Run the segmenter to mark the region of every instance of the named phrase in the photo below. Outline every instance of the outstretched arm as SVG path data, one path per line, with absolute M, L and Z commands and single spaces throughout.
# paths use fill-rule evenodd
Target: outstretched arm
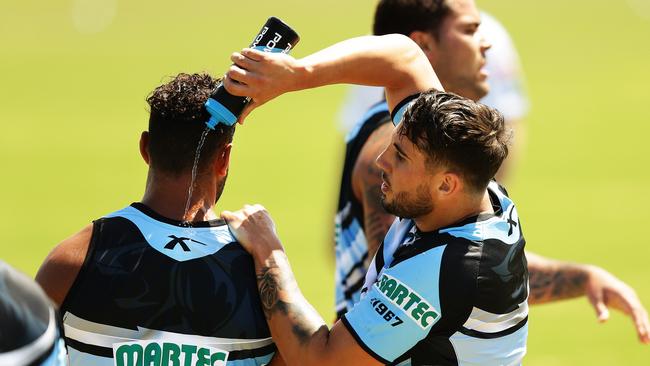
M 341 42 L 301 59 L 296 59 L 286 54 L 266 53 L 251 49 L 245 49 L 240 53 L 234 53 L 231 58 L 234 64 L 227 73 L 224 83 L 227 90 L 234 95 L 252 97 L 252 102 L 240 117 L 240 121 L 254 108 L 284 93 L 334 84 L 342 83 L 384 86 L 390 110 L 409 95 L 433 88 L 443 89 L 428 60 L 418 45 L 409 38 L 401 35 L 358 37 Z
M 341 321 L 337 321 L 330 330 L 317 312 L 306 300 L 299 289 L 271 218 L 262 206 L 255 205 L 236 212 L 225 211 L 221 214 L 238 240 L 253 256 L 262 306 L 273 337 L 283 358 L 288 365 L 380 365 L 381 363 L 371 356 L 360 346 Z
M 650 345 L 650 325 L 647 312 L 632 288 L 602 268 L 595 266 L 576 264 L 553 260 L 532 253 L 526 252 L 530 277 L 530 287 L 529 304 L 538 304 L 586 295 L 596 312 L 599 321 L 606 321 L 609 317 L 608 307 L 614 308 L 626 314 L 632 318 L 640 341 Z

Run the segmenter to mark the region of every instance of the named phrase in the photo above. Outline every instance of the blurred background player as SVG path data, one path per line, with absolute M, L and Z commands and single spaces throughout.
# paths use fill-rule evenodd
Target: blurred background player
M 24 274 L 20 273 L 4 262 L 0 260 L 0 365 L 13 366 L 67 366 L 67 356 L 60 324 L 56 310 L 41 288 L 31 279 Z
M 190 203 L 187 212 L 188 188 L 191 184 L 194 156 L 209 116 L 204 104 L 219 82 L 206 74 L 180 74 L 172 80 L 156 88 L 147 100 L 150 107 L 149 130 L 141 134 L 140 153 L 149 167 L 143 199 L 97 220 L 53 249 L 39 270 L 37 280 L 61 309 L 71 366 L 107 366 L 145 356 L 145 363 L 183 365 L 195 364 L 197 359 L 211 365 L 223 365 L 227 351 L 228 365 L 242 366 L 268 364 L 275 350 L 260 304 L 251 258 L 231 235 L 225 223 L 214 214 L 213 208 L 223 192 L 228 172 L 234 128 L 220 124 L 205 137 Z
M 382 0 L 376 7 L 373 30 L 374 35 L 399 33 L 410 37 L 423 49 L 446 90 L 476 100 L 482 100 L 503 112 L 507 122 L 515 131 L 513 152 L 502 166 L 497 176 L 500 181 L 504 179 L 519 153 L 524 138 L 523 121 L 529 107 L 517 53 L 505 29 L 493 18 L 485 14 L 480 15 L 472 0 Z M 336 248 L 335 293 L 336 312 L 339 317 L 351 309 L 358 300 L 367 268 L 394 218 L 380 206 L 380 172 L 375 165 L 375 158 L 387 145 L 392 127 L 382 88 L 358 86 L 353 88 L 342 110 L 342 120 L 345 126 L 357 118 L 346 137 L 346 150 L 335 227 Z M 551 260 L 532 253 L 527 253 L 531 289 L 528 303 L 535 304 L 586 295 L 594 308 L 600 321 L 609 319 L 608 306 L 618 309 L 631 317 L 640 340 L 650 344 L 648 316 L 633 289 L 600 267 Z

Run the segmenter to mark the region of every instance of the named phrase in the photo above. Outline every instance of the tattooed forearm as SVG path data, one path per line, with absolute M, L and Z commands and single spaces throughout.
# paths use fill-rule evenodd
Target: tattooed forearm
M 312 316 L 313 309 L 304 299 L 301 294 L 294 276 L 289 265 L 285 255 L 283 254 L 276 254 L 267 259 L 266 264 L 259 272 L 257 278 L 261 302 L 267 320 L 270 321 L 278 317 L 282 317 L 281 323 L 290 325 L 292 333 L 298 340 L 301 345 L 307 343 L 312 335 L 322 324 Z
M 391 123 L 387 123 L 373 132 L 362 151 L 362 155 L 356 163 L 353 178 L 353 184 L 358 187 L 355 194 L 363 206 L 364 232 L 368 246 L 368 263 L 373 258 L 377 249 L 382 242 L 395 217 L 385 211 L 381 203 L 382 195 L 381 189 L 382 179 L 381 169 L 376 165 L 375 161 L 377 157 L 389 142 L 391 133 L 393 128 Z
M 581 296 L 585 293 L 586 284 L 588 280 L 588 272 L 582 267 L 584 266 L 546 260 L 542 262 L 529 262 L 529 269 L 530 277 L 529 282 L 530 286 L 529 303 L 533 304 L 571 298 Z
M 279 310 L 286 314 L 286 308 L 283 302 L 278 302 L 278 295 L 279 285 L 275 275 L 272 273 L 273 269 L 272 267 L 263 267 L 261 270 L 257 278 L 259 288 L 260 298 L 265 316 L 269 319 L 274 311 Z
M 381 191 L 380 187 L 381 181 L 374 185 L 368 185 L 365 193 L 364 202 L 364 231 L 368 245 L 368 258 L 372 259 L 377 249 L 382 242 L 394 218 L 395 217 L 385 212 L 381 204 Z

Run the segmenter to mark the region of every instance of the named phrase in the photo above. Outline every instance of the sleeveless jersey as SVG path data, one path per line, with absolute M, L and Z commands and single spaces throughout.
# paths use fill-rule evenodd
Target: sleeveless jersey
M 363 209 L 362 205 L 354 195 L 352 188 L 352 173 L 361 150 L 372 133 L 380 126 L 391 121 L 386 102 L 381 102 L 370 108 L 367 112 L 348 135 L 346 139 L 346 150 L 337 213 L 335 219 L 335 239 L 336 259 L 335 282 L 335 297 L 337 317 L 339 317 L 354 306 L 358 300 L 367 268 L 364 263 L 368 256 L 368 247 L 364 231 Z
M 92 236 L 85 261 L 61 308 L 71 366 L 98 366 L 121 365 L 129 366 L 160 365 L 179 366 L 220 365 L 237 366 L 262 365 L 269 362 L 275 350 L 260 303 L 252 258 L 236 241 L 223 220 L 217 220 L 188 224 L 162 217 L 141 203 L 135 204 L 95 221 Z
M 515 207 L 502 188 L 492 181 L 487 189 L 494 208 L 494 214 L 482 214 L 432 232 L 420 232 L 412 220 L 396 219 L 375 257 L 366 277 L 362 298 L 341 320 L 362 347 L 382 363 L 393 365 L 519 365 L 526 351 L 528 308 L 528 274 L 524 250 L 525 242 Z

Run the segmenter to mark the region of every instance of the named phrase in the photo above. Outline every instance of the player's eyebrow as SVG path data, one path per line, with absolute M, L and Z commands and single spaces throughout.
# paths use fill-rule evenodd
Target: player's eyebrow
M 393 143 L 393 145 L 398 152 L 406 158 L 410 160 L 409 156 L 396 144 L 398 143 Z

